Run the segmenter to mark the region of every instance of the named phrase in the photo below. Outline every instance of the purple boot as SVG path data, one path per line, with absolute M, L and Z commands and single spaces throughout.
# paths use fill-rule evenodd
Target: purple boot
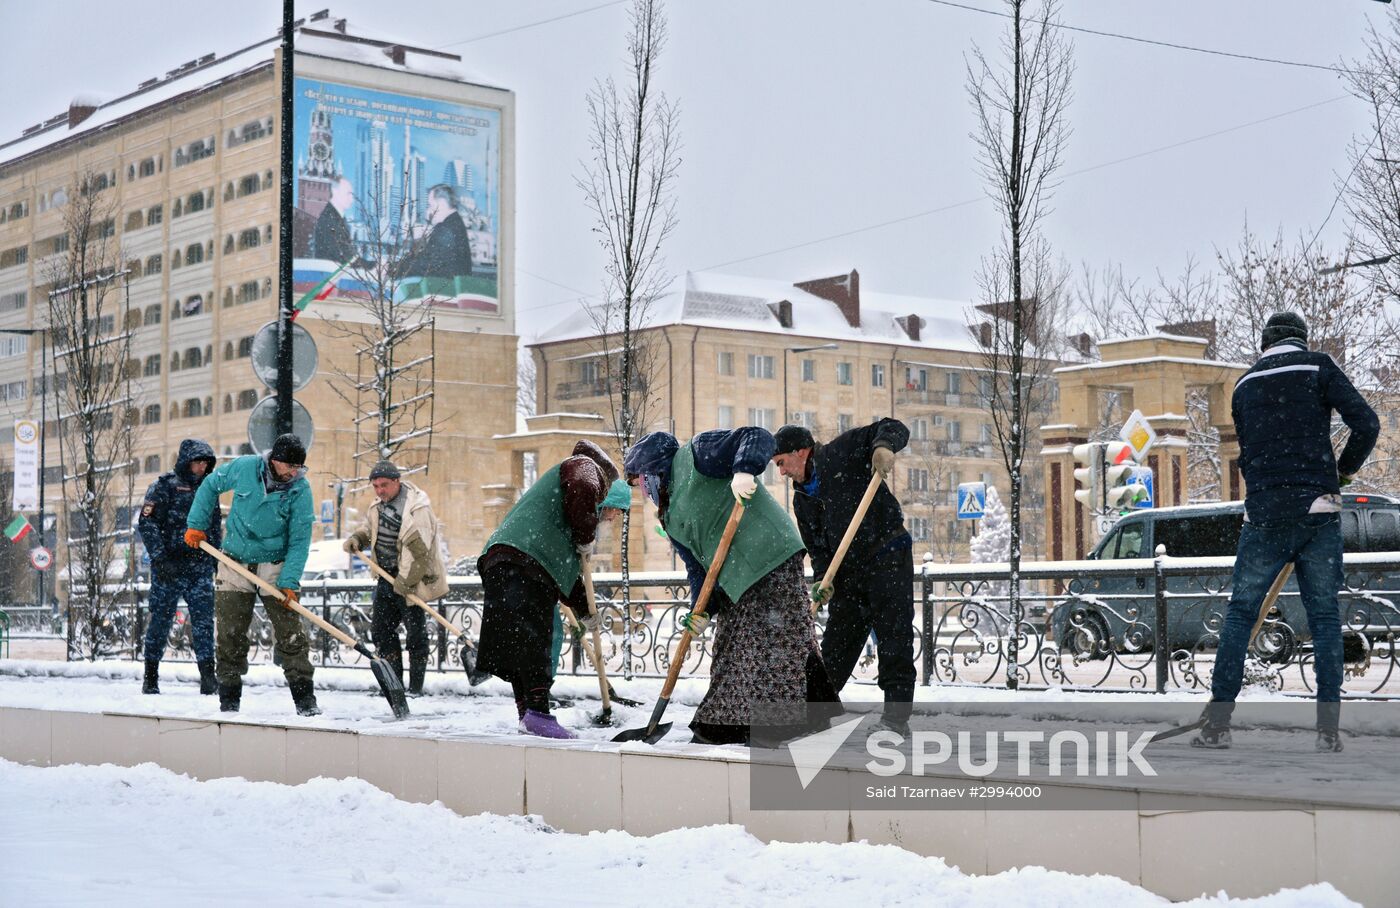
M 521 731 L 528 734 L 546 738 L 563 739 L 573 739 L 577 737 L 575 733 L 561 726 L 552 715 L 531 710 L 526 710 L 520 724 Z

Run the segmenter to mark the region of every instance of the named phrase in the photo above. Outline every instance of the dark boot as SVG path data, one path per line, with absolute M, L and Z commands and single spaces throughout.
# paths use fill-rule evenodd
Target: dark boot
M 1317 736 L 1315 748 L 1319 752 L 1341 752 L 1344 748 L 1339 730 L 1340 702 L 1317 702 Z
M 157 695 L 161 693 L 158 686 L 159 664 L 159 660 L 153 660 L 147 659 L 145 663 L 144 676 L 142 688 L 142 694 L 148 694 Z
M 1213 701 L 1207 704 L 1202 716 L 1204 723 L 1198 732 L 1190 740 L 1190 746 L 1209 749 L 1229 749 L 1232 743 L 1231 736 L 1230 723 L 1234 706 L 1234 702 Z
M 314 692 L 313 683 L 311 679 L 288 680 L 288 686 L 293 698 L 297 714 L 301 716 L 313 716 L 321 714 Z
M 427 663 L 427 654 L 410 654 L 409 661 L 409 679 L 407 689 L 407 695 L 417 697 L 422 695 Z
M 221 712 L 238 712 L 240 707 L 242 684 L 241 678 L 229 683 L 219 682 L 219 699 Z
M 218 692 L 219 688 L 215 675 L 215 664 L 213 659 L 197 662 L 200 678 L 200 695 L 212 695 Z

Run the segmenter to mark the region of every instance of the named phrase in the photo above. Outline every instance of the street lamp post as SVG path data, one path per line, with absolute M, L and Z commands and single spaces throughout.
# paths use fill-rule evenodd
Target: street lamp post
M 48 382 L 47 371 L 48 328 L 23 329 L 15 328 L 0 329 L 0 333 L 41 337 L 41 371 L 40 375 L 41 387 L 40 440 L 40 458 L 38 482 L 38 525 L 40 545 L 46 545 L 45 517 L 46 453 L 46 410 Z M 45 603 L 45 586 L 44 581 L 45 571 L 36 570 L 36 607 L 43 608 Z
M 818 350 L 830 350 L 839 349 L 839 343 L 827 343 L 822 345 L 790 347 L 785 348 L 783 355 L 783 392 L 782 423 L 786 424 L 789 419 L 788 402 L 788 354 L 810 352 Z M 790 483 L 784 480 L 783 485 L 785 496 L 785 507 L 790 511 Z

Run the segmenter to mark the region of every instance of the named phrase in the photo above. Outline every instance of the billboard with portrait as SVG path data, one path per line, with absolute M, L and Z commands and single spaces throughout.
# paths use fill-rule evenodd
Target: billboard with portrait
M 436 306 L 468 313 L 499 313 L 498 255 L 501 209 L 501 112 L 495 109 L 308 78 L 297 78 L 294 141 L 297 166 L 294 220 L 295 283 L 298 293 L 311 289 L 350 260 L 356 263 L 337 278 L 332 296 L 352 298 L 390 289 L 399 300 L 428 299 Z

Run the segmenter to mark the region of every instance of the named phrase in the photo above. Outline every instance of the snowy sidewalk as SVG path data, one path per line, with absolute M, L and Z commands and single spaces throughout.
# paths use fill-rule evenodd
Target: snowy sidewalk
M 7 793 L 0 821 L 3 902 L 14 905 L 367 904 L 673 906 L 895 906 L 1003 908 L 1008 905 L 1065 906 L 1163 906 L 1169 902 L 1114 877 L 1083 877 L 1031 867 L 978 878 L 893 846 L 763 843 L 736 826 L 718 826 L 640 837 L 621 832 L 575 835 L 557 832 L 534 818 L 460 817 L 440 805 L 406 804 L 359 780 L 315 780 L 297 787 L 232 779 L 197 782 L 148 764 L 132 768 L 68 766 L 40 769 L 0 761 L 0 789 Z M 1316 908 L 1354 904 L 1323 883 L 1246 902 L 1211 897 L 1189 905 L 1248 905 L 1254 908 Z

